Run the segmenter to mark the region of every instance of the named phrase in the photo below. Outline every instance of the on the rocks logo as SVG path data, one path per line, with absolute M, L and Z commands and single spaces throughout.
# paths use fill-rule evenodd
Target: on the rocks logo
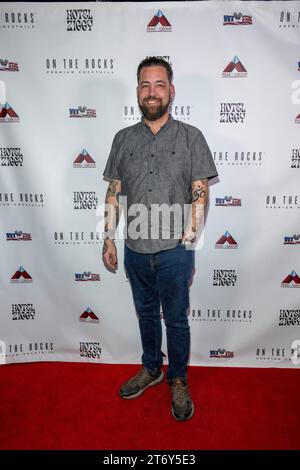
M 229 62 L 229 63 L 223 71 L 222 76 L 224 78 L 243 78 L 247 77 L 247 71 L 243 65 L 240 61 L 237 56 L 235 56 L 232 61 Z
M 126 121 L 140 121 L 141 117 L 141 113 L 138 107 L 138 105 L 125 105 L 123 109 L 123 119 Z
M 231 196 L 225 196 L 223 197 L 217 197 L 215 200 L 215 206 L 230 207 L 239 207 L 243 204 L 242 203 L 240 198 L 235 198 Z
M 224 15 L 224 18 L 223 25 L 252 25 L 252 16 L 248 15 L 244 15 L 241 13 L 236 13 L 236 12 L 232 15 Z
M 80 342 L 79 346 L 80 348 L 79 353 L 80 351 L 80 357 L 84 357 L 97 359 L 101 358 L 102 349 L 99 342 Z
M 115 59 L 108 57 L 80 57 L 57 58 L 51 57 L 53 58 L 45 58 L 45 70 L 47 74 L 60 74 L 58 75 L 67 74 L 89 74 L 110 75 L 114 73 Z
M 25 269 L 21 266 L 15 273 L 11 278 L 11 282 L 14 283 L 30 283 L 32 282 L 32 278 Z
M 91 271 L 87 272 L 86 271 L 82 273 L 75 273 L 75 281 L 78 282 L 91 282 L 100 281 L 100 276 L 98 273 L 96 274 L 91 273 Z
M 1 166 L 6 167 L 15 166 L 19 167 L 23 166 L 23 155 L 21 152 L 21 148 L 19 147 L 0 147 Z
M 35 317 L 36 312 L 35 311 L 33 304 L 12 304 L 12 320 L 33 320 Z
M 288 288 L 300 288 L 300 279 L 296 272 L 294 270 L 282 281 L 281 286 L 281 287 Z
M 67 17 L 67 31 L 91 31 L 93 26 L 93 17 L 90 9 L 68 9 L 67 11 L 66 9 Z
M 246 114 L 246 111 L 244 103 L 221 103 L 220 116 L 220 123 L 244 123 L 245 118 Z
M 295 234 L 291 236 L 284 236 L 284 245 L 300 245 L 300 234 Z
M 158 11 L 153 17 L 149 23 L 147 27 L 147 32 L 170 32 L 172 31 L 172 27 L 166 17 L 160 9 Z
M 216 349 L 218 350 L 210 350 L 210 358 L 224 359 L 233 358 L 234 356 L 234 352 L 230 351 L 225 350 L 227 349 L 221 348 Z
M 31 234 L 20 231 L 15 230 L 14 232 L 7 232 L 6 235 L 6 240 L 9 241 L 31 241 L 32 239 Z
M 280 361 L 284 361 L 289 360 L 286 356 L 286 352 L 285 348 L 281 347 L 273 347 L 269 348 L 265 347 L 260 347 L 256 349 L 256 358 L 257 360 L 261 360 L 276 361 L 276 360 Z
M 298 28 L 300 23 L 300 11 L 296 12 L 297 11 L 292 12 L 284 10 L 286 11 L 280 11 L 280 20 L 279 27 L 282 28 Z
M 213 278 L 213 286 L 223 286 L 227 287 L 236 285 L 237 278 L 236 271 L 233 269 L 224 269 L 218 270 L 220 269 L 214 269 Z
M 73 167 L 76 168 L 94 168 L 96 167 L 96 163 L 95 162 L 89 154 L 86 149 L 83 149 L 81 153 L 77 156 L 73 163 Z
M 88 307 L 81 315 L 80 317 L 80 321 L 84 322 L 93 323 L 99 323 L 99 319 L 92 310 Z
M 0 193 L 0 206 L 18 207 L 22 206 L 23 207 L 44 207 L 45 194 L 22 193 Z
M 280 309 L 279 321 L 278 326 L 291 326 L 300 325 L 300 309 Z
M 6 102 L 5 104 L 0 104 L 0 122 L 4 123 L 19 122 L 20 120 L 19 116 L 17 114 L 11 106 Z
M 254 310 L 245 309 L 241 308 L 231 309 L 216 308 L 215 307 L 211 308 L 204 308 L 206 309 L 199 308 L 197 309 L 193 308 L 191 312 L 191 317 L 192 321 L 205 322 L 228 322 L 251 323 L 254 314 Z
M 192 106 L 190 105 L 173 105 L 171 106 L 170 107 L 170 112 L 174 118 L 180 121 L 189 121 L 190 119 Z
M 15 30 L 31 29 L 35 27 L 35 13 L 26 11 L 18 12 L 20 11 L 0 11 L 0 28 L 11 28 Z
M 287 195 L 267 195 L 266 198 L 266 208 L 275 210 L 278 209 L 286 209 L 290 210 L 296 209 L 300 210 L 300 195 L 296 194 L 297 195 L 289 195 L 285 194 Z
M 56 231 L 53 235 L 54 243 L 57 245 L 79 245 L 77 246 L 83 245 L 102 244 L 102 234 L 98 232 L 94 232 L 72 231 L 71 230 L 66 232 L 60 231 Z
M 72 118 L 96 118 L 96 109 L 90 108 L 85 107 L 87 106 L 80 106 L 77 108 L 69 108 L 69 117 Z
M 236 249 L 238 248 L 238 244 L 237 243 L 232 236 L 227 230 L 224 235 L 222 235 L 215 245 L 215 248 L 220 249 Z
M 0 59 L 0 71 L 9 72 L 19 72 L 19 66 L 17 62 L 13 62 L 8 59 Z
M 85 192 L 75 191 L 74 194 L 74 209 L 79 210 L 84 210 L 89 209 L 87 210 L 97 209 L 98 199 L 95 192 Z
M 294 148 L 293 150 L 292 148 L 291 164 L 291 168 L 299 169 L 300 167 L 300 148 Z
M 252 166 L 262 166 L 263 160 L 264 152 L 260 151 L 235 151 L 233 150 L 227 151 L 220 150 L 222 151 L 213 151 L 213 155 L 214 161 L 216 166 L 221 166 L 225 165 L 230 166 L 243 166 L 247 167 Z

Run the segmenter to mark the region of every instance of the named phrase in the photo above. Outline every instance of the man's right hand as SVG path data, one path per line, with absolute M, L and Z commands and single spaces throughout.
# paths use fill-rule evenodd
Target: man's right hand
M 118 268 L 117 250 L 113 239 L 105 239 L 103 245 L 103 249 L 102 256 L 103 262 L 105 266 L 110 272 L 115 273 Z

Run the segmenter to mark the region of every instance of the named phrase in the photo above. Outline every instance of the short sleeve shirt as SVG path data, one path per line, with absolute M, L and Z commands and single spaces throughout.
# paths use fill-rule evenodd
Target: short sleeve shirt
M 183 232 L 183 219 L 177 210 L 181 208 L 183 216 L 185 207 L 192 203 L 191 183 L 196 180 L 207 179 L 217 176 L 217 171 L 208 145 L 202 133 L 198 128 L 174 119 L 170 115 L 167 123 L 154 135 L 149 127 L 142 121 L 134 125 L 121 130 L 115 135 L 110 153 L 103 174 L 106 180 L 121 180 L 122 201 L 126 201 L 125 212 L 127 216 L 127 224 L 125 238 L 126 245 L 133 250 L 140 253 L 154 253 L 175 247 Z M 157 219 L 153 214 L 157 215 L 161 207 L 165 208 L 176 207 L 177 220 L 174 224 L 174 218 Z M 140 230 L 140 236 L 136 235 Z

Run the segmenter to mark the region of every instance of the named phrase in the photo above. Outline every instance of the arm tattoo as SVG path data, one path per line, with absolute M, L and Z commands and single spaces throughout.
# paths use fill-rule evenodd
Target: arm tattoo
M 107 192 L 107 197 L 116 196 L 116 187 L 118 183 L 117 181 L 114 181 L 110 182 Z

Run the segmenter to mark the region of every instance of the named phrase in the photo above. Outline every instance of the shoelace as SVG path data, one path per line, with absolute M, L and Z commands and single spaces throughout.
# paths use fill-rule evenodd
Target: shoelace
M 187 386 L 183 384 L 183 382 L 179 380 L 175 380 L 173 383 L 172 388 L 174 401 L 184 403 L 187 393 Z

